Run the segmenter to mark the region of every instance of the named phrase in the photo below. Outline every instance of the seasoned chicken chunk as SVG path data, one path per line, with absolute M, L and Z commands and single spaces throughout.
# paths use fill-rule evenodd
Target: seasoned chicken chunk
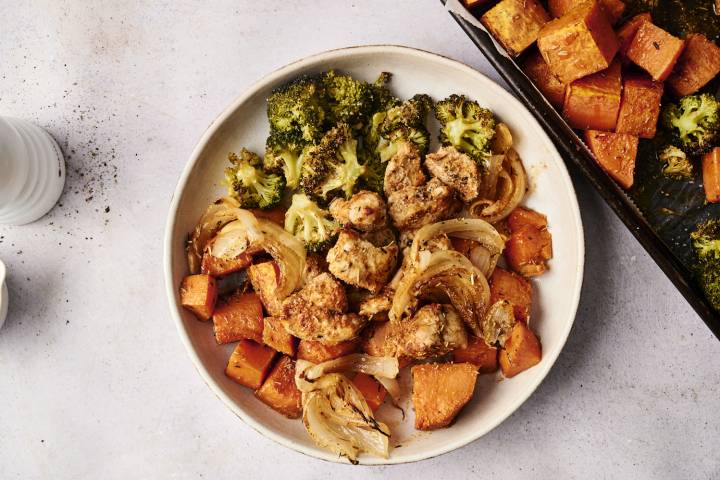
M 388 318 L 388 313 L 391 308 L 395 291 L 387 287 L 385 287 L 380 293 L 370 296 L 362 301 L 359 307 L 359 314 L 368 318 L 374 321 L 386 321 Z
M 395 268 L 398 246 L 394 243 L 384 247 L 377 247 L 370 242 L 361 238 L 358 233 L 348 230 L 344 230 L 340 234 L 336 243 L 327 254 L 327 258 L 330 272 L 338 278 L 351 285 L 367 289 L 374 293 L 379 292 L 387 283 Z
M 423 185 L 426 179 L 421 167 L 421 156 L 419 151 L 411 143 L 407 142 L 401 145 L 396 153 L 388 162 L 384 178 L 384 191 L 387 196 L 393 193 L 408 187 L 417 187 Z
M 416 229 L 428 224 L 444 219 L 452 212 L 455 206 L 454 201 L 453 191 L 437 179 L 431 179 L 426 185 L 407 187 L 399 191 L 390 194 L 388 200 L 389 212 L 395 226 L 399 229 Z
M 468 337 L 463 322 L 456 310 L 451 305 L 429 304 L 420 308 L 414 316 L 409 319 L 392 324 L 391 336 L 393 343 L 397 346 L 396 355 L 409 357 L 418 359 L 445 355 L 457 348 L 463 348 L 467 347 Z
M 358 230 L 369 232 L 381 229 L 385 227 L 387 223 L 387 207 L 383 198 L 378 193 L 363 190 L 355 194 L 348 200 L 337 198 L 330 203 L 329 208 L 331 214 L 337 222 L 346 227 L 352 227 Z
M 333 344 L 355 338 L 368 321 L 355 313 L 346 313 L 348 305 L 344 288 L 330 273 L 321 273 L 310 280 L 304 288 L 287 298 L 283 303 L 284 318 L 282 324 L 289 333 L 303 340 L 313 340 L 328 344 Z
M 446 185 L 456 190 L 465 203 L 469 203 L 479 195 L 480 178 L 480 174 L 477 162 L 465 154 L 458 151 L 453 147 L 442 147 L 438 152 L 427 155 L 425 159 L 425 165 L 431 175 L 438 179 Z

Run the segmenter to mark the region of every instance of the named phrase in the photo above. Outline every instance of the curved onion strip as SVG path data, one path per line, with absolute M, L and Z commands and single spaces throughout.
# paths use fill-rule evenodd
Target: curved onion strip
M 520 157 L 515 150 L 511 149 L 507 152 L 503 168 L 497 179 L 497 184 L 494 195 L 479 199 L 469 206 L 469 212 L 473 217 L 482 219 L 490 223 L 495 223 L 507 217 L 514 208 L 521 202 L 527 187 L 526 173 Z
M 246 210 L 238 209 L 236 213 L 237 219 L 225 225 L 215 236 L 210 249 L 211 253 L 214 257 L 229 259 L 234 258 L 243 253 L 253 244 L 261 243 L 262 237 L 258 221 L 252 213 Z
M 398 375 L 399 367 L 397 358 L 391 357 L 377 357 L 358 353 L 347 355 L 312 366 L 305 371 L 303 377 L 309 381 L 313 381 L 324 375 L 331 373 L 346 372 L 350 371 L 363 373 L 377 377 L 394 378 Z
M 191 274 L 196 274 L 200 272 L 200 266 L 203 253 L 207 244 L 210 240 L 223 226 L 232 221 L 237 219 L 237 212 L 240 208 L 239 202 L 231 197 L 224 197 L 209 206 L 203 214 L 194 230 L 187 247 L 188 265 Z
M 469 251 L 468 257 L 475 267 L 482 272 L 483 272 L 486 278 L 490 278 L 497 264 L 498 256 L 492 254 L 485 248 L 481 246 L 476 246 Z
M 495 196 L 496 186 L 499 173 L 502 171 L 502 167 L 505 159 L 505 154 L 499 155 L 492 155 L 487 158 L 485 167 L 480 179 L 479 194 L 479 198 L 491 198 Z
M 259 230 L 262 235 L 257 246 L 265 250 L 277 262 L 280 272 L 280 276 L 277 295 L 280 299 L 284 299 L 294 291 L 302 287 L 305 268 L 306 253 L 303 244 L 296 238 L 282 227 L 267 219 L 257 219 Z
M 492 149 L 493 153 L 498 154 L 504 154 L 512 147 L 513 143 L 513 138 L 511 133 L 507 125 L 501 122 L 498 122 L 495 127 L 495 134 L 492 141 Z
M 478 242 L 489 252 L 491 256 L 499 257 L 504 247 L 504 242 L 502 238 L 495 228 L 487 222 L 481 219 L 453 219 L 426 225 L 416 232 L 410 252 L 410 259 L 416 263 L 419 259 L 419 252 L 429 240 L 443 234 L 450 236 L 472 240 Z
M 379 376 L 374 376 L 375 379 L 383 386 L 390 396 L 392 403 L 395 407 L 400 408 L 401 389 L 398 380 L 395 378 L 390 378 Z M 404 416 L 404 410 L 403 413 Z

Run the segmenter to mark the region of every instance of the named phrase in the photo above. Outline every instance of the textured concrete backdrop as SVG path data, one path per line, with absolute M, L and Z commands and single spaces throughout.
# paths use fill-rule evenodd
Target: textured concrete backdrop
M 168 205 L 176 180 L 197 139 L 216 115 L 246 87 L 271 70 L 305 55 L 347 45 L 389 43 L 418 47 L 462 60 L 498 80 L 497 76 L 436 0 L 278 1 L 37 1 L 4 2 L 0 47 L 0 114 L 28 118 L 49 129 L 67 154 L 68 182 L 59 206 L 40 222 L 19 228 L 0 227 L 0 256 L 9 266 L 12 303 L 6 325 L 0 332 L 0 478 L 473 478 L 720 478 L 720 345 L 622 225 L 582 179 L 575 178 L 586 230 L 587 254 L 585 285 L 577 319 L 565 350 L 541 387 L 511 418 L 483 438 L 458 451 L 425 462 L 389 468 L 351 467 L 320 462 L 276 445 L 245 426 L 204 385 L 184 351 L 168 313 L 161 275 L 162 237 Z

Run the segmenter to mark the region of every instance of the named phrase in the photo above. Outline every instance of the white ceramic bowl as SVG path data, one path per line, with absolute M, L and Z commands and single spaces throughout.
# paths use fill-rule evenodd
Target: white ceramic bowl
M 170 209 L 165 238 L 165 279 L 171 312 L 183 341 L 199 373 L 218 397 L 235 413 L 258 432 L 286 446 L 315 457 L 332 461 L 345 461 L 313 444 L 299 420 L 288 420 L 255 399 L 252 391 L 236 384 L 224 376 L 224 370 L 232 346 L 217 346 L 213 337 L 211 324 L 198 321 L 179 305 L 178 286 L 187 272 L 184 241 L 207 206 L 224 193 L 220 183 L 227 153 L 245 147 L 262 153 L 268 130 L 264 103 L 272 89 L 298 76 L 335 68 L 371 82 L 383 71 L 393 72 L 392 89 L 403 99 L 422 91 L 439 100 L 452 93 L 463 93 L 492 109 L 500 119 L 509 125 L 530 178 L 531 189 L 525 204 L 547 214 L 553 237 L 554 255 L 549 272 L 535 281 L 532 326 L 542 340 L 543 356 L 540 364 L 512 379 L 500 381 L 492 375 L 480 376 L 473 400 L 465 407 L 452 427 L 428 433 L 414 431 L 412 408 L 406 408 L 409 417 L 403 423 L 397 410 L 385 404 L 377 414 L 393 429 L 392 445 L 402 444 L 387 460 L 365 456 L 360 461 L 364 464 L 395 464 L 426 459 L 458 448 L 482 436 L 514 412 L 534 391 L 551 368 L 566 341 L 575 317 L 583 278 L 584 244 L 581 220 L 573 187 L 563 162 L 550 140 L 528 111 L 512 96 L 482 74 L 458 62 L 427 52 L 396 46 L 366 46 L 329 51 L 299 61 L 277 70 L 251 87 L 221 114 L 202 136 L 179 180 Z

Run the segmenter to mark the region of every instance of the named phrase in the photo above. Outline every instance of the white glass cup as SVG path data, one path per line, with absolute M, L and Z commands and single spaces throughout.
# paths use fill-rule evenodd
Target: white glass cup
M 32 222 L 43 216 L 54 206 L 61 194 L 65 183 L 65 165 L 62 153 L 56 142 L 46 131 L 35 125 L 24 120 L 14 118 L 0 117 L 0 224 L 20 225 Z

